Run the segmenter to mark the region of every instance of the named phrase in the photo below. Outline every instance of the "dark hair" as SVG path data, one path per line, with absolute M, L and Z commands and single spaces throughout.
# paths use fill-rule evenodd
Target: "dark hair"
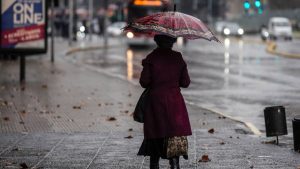
M 164 48 L 172 48 L 174 43 L 175 43 L 177 39 L 170 36 L 164 35 L 155 35 L 154 38 L 154 40 L 159 47 Z

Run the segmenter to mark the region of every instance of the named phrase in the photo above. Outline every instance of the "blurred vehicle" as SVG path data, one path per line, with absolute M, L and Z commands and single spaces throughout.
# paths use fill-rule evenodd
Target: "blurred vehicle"
M 216 22 L 215 26 L 216 32 L 217 32 L 225 36 L 235 36 L 242 37 L 244 34 L 244 29 L 242 28 L 241 27 L 238 23 L 232 22 Z
M 286 40 L 292 40 L 292 27 L 289 19 L 282 17 L 271 17 L 268 24 L 268 30 L 269 36 L 271 40 L 276 40 L 276 39 L 281 37 L 285 39 Z
M 127 23 L 133 22 L 135 20 L 142 17 L 158 12 L 166 11 L 169 7 L 169 3 L 166 2 L 168 1 L 160 0 L 131 0 L 128 4 L 128 14 Z M 140 34 L 136 34 L 132 32 L 127 32 L 126 35 L 127 39 L 127 43 L 129 46 L 138 45 L 154 45 L 153 37 L 146 35 Z
M 226 22 L 222 21 L 217 21 L 215 24 L 215 31 L 220 34 L 222 34 L 222 32 L 225 26 Z
M 79 21 L 78 21 L 76 25 L 76 30 L 77 30 L 76 34 L 77 38 L 82 39 L 86 37 L 87 29 L 83 22 Z
M 261 38 L 264 42 L 265 41 L 269 38 L 269 33 L 267 27 L 263 26 L 260 31 Z
M 118 36 L 122 35 L 122 32 L 124 31 L 120 30 L 126 26 L 126 22 L 116 22 L 114 23 L 113 23 L 107 27 L 107 31 L 108 35 L 114 36 Z

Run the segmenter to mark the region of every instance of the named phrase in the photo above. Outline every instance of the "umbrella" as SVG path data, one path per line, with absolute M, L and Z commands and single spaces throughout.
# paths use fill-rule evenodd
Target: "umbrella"
M 214 34 L 201 20 L 190 15 L 185 14 L 180 12 L 174 12 L 161 12 L 157 13 L 138 19 L 134 22 L 128 24 L 124 29 L 125 32 L 131 31 L 137 33 L 152 35 L 153 36 L 157 34 L 164 34 L 175 38 L 179 37 L 183 37 L 187 39 L 198 39 L 202 38 L 210 41 L 213 40 L 220 42 Z

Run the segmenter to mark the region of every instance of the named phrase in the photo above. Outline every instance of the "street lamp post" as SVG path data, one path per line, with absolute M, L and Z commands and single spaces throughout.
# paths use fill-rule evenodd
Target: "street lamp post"
M 108 20 L 108 15 L 107 17 L 108 12 L 107 14 L 108 8 L 108 0 L 105 0 L 104 2 L 105 12 L 104 27 L 104 47 L 107 48 L 108 44 L 108 36 L 107 32 Z
M 74 4 L 73 2 L 75 1 L 71 0 L 69 2 L 69 45 L 73 44 L 72 43 L 73 37 L 73 23 L 74 25 L 73 20 L 74 22 L 73 17 L 74 13 L 72 12 L 74 12 L 73 7 L 74 9 Z
M 93 0 L 89 0 L 88 3 L 89 1 L 89 39 L 91 42 L 92 38 L 92 29 L 93 15 Z
M 51 61 L 53 64 L 54 60 L 54 28 L 55 30 L 54 25 L 54 0 L 52 0 L 51 3 Z
M 208 0 L 208 20 L 209 24 L 212 24 L 213 16 L 213 4 L 212 0 Z

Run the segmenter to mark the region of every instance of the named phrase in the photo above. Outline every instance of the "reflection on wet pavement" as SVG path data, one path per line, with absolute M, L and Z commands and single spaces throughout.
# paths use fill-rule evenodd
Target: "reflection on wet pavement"
M 271 55 L 265 52 L 265 46 L 260 43 L 250 43 L 246 42 L 241 39 L 231 39 L 225 38 L 222 44 L 200 40 L 190 41 L 187 47 L 183 48 L 175 46 L 176 50 L 181 51 L 187 63 L 192 82 L 189 88 L 181 90 L 188 101 L 201 106 L 211 108 L 222 112 L 228 115 L 247 122 L 251 122 L 261 130 L 264 130 L 263 110 L 265 106 L 278 105 L 285 105 L 287 108 L 288 121 L 294 111 L 289 114 L 289 110 L 300 110 L 299 105 L 300 100 L 299 89 L 300 60 L 287 59 Z M 98 51 L 84 53 L 84 57 L 79 54 L 78 59 L 85 63 L 92 65 L 112 74 L 116 74 L 124 76 L 127 80 L 138 82 L 139 76 L 142 69 L 141 62 L 153 48 L 140 49 L 133 49 L 129 48 L 124 44 L 123 48 L 107 50 L 105 54 Z

